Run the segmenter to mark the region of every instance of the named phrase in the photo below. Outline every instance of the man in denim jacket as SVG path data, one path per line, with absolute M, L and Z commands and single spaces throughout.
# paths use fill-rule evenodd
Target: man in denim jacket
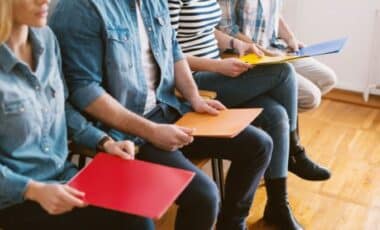
M 218 229 L 245 229 L 245 219 L 248 214 L 256 188 L 268 164 L 272 149 L 272 142 L 269 135 L 251 125 L 233 139 L 201 138 L 193 138 L 191 129 L 172 125 L 183 113 L 191 109 L 203 113 L 216 114 L 225 107 L 217 101 L 202 99 L 199 95 L 190 70 L 177 42 L 175 34 L 171 27 L 169 13 L 166 0 L 145 1 L 133 0 L 128 1 L 114 0 L 65 0 L 58 3 L 50 24 L 57 36 L 62 50 L 64 72 L 70 91 L 72 104 L 98 121 L 100 127 L 116 140 L 131 139 L 141 147 L 137 158 L 148 161 L 190 170 L 196 173 L 195 178 L 176 201 L 179 206 L 176 221 L 176 229 L 211 229 L 218 214 Z M 231 160 L 232 164 L 226 180 L 226 195 L 220 214 L 218 203 L 219 199 L 216 186 L 206 175 L 182 155 L 194 157 L 213 157 Z M 174 95 L 175 87 L 190 104 L 179 101 Z

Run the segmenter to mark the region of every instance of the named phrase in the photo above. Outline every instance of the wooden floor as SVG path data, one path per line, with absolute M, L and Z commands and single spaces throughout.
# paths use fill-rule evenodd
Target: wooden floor
M 302 141 L 313 159 L 330 168 L 332 172 L 332 178 L 325 182 L 310 182 L 302 180 L 293 175 L 289 175 L 289 190 L 290 202 L 296 216 L 307 230 L 380 230 L 380 110 L 328 100 L 325 100 L 319 109 L 301 115 L 300 122 Z M 265 188 L 261 187 L 258 191 L 248 219 L 249 229 L 265 230 L 270 228 L 260 221 L 265 203 Z
M 332 172 L 332 178 L 325 182 L 311 182 L 302 180 L 292 175 L 289 176 L 289 195 L 291 205 L 296 216 L 307 230 L 380 230 L 380 110 L 356 105 L 329 100 L 325 100 L 319 109 L 300 115 L 300 122 L 302 141 L 313 159 L 330 168 Z M 261 220 L 265 202 L 265 188 L 260 186 L 247 221 L 250 230 L 267 230 L 272 229 Z M 158 230 L 172 230 L 175 211 L 171 210 L 165 220 L 160 222 Z

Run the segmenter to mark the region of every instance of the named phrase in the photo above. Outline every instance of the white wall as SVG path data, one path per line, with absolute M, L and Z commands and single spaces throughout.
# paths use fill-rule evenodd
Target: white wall
M 363 91 L 367 86 L 369 77 L 372 83 L 380 83 L 380 59 L 370 65 L 371 59 L 375 58 L 375 54 L 380 53 L 380 45 L 375 45 L 375 41 L 380 41 L 380 29 L 375 35 L 375 21 L 376 9 L 380 9 L 380 0 L 284 0 L 285 4 L 283 13 L 288 22 L 299 38 L 307 44 L 346 36 L 350 37 L 342 53 L 317 58 L 335 69 L 339 78 L 338 88 L 356 91 Z

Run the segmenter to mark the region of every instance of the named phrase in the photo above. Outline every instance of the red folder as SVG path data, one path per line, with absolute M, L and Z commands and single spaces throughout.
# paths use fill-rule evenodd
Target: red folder
M 85 193 L 84 201 L 91 205 L 127 213 L 156 219 L 160 218 L 191 181 L 194 175 L 194 172 L 174 168 L 137 160 L 125 160 L 115 156 L 103 153 L 99 153 L 92 161 L 73 178 L 69 181 L 69 185 Z

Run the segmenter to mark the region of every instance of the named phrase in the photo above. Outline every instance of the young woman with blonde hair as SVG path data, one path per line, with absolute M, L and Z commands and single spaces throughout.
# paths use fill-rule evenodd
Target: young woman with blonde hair
M 107 135 L 94 127 L 89 123 L 65 101 L 66 95 L 65 86 L 62 81 L 59 48 L 53 33 L 46 25 L 49 0 L 0 0 L 0 229 L 97 229 L 101 228 L 122 229 L 152 229 L 151 223 L 144 219 L 93 207 L 88 207 L 83 200 L 85 194 L 65 184 L 77 171 L 74 165 L 67 161 L 67 126 L 72 140 L 93 148 L 99 143 L 105 143 L 101 147 L 107 152 L 111 152 L 127 159 L 134 150 L 133 144 L 127 141 L 117 142 L 110 140 L 106 142 L 99 142 Z

